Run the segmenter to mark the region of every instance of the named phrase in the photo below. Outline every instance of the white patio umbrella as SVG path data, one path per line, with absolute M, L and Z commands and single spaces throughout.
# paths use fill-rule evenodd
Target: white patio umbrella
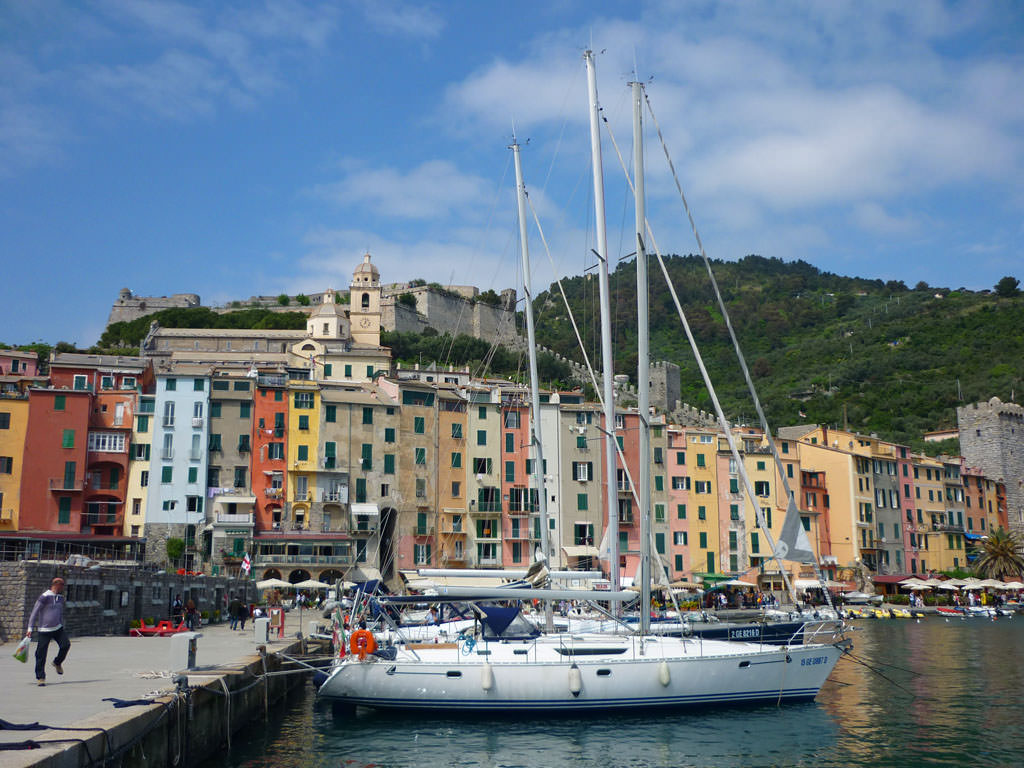
M 938 590 L 939 589 L 951 591 L 959 591 L 960 587 L 947 581 L 937 586 Z
M 320 581 L 312 579 L 301 581 L 290 586 L 303 589 L 326 589 L 330 587 L 330 584 Z
M 962 587 L 968 585 L 968 581 L 960 579 L 955 579 L 950 579 L 943 583 L 959 587 Z
M 922 586 L 929 586 L 924 582 L 915 578 L 909 578 L 899 583 L 899 588 L 904 589 L 911 589 L 918 588 Z
M 1017 581 L 1011 581 L 1013 582 L 1008 582 L 1005 586 L 1006 589 L 1017 590 L 1024 589 L 1024 583 Z
M 977 587 L 988 588 L 993 588 L 998 589 L 1004 587 L 1004 583 L 1000 580 L 994 579 L 986 579 L 978 584 Z
M 926 580 L 921 583 L 923 583 L 933 587 L 937 587 L 945 583 L 944 581 L 934 577 Z
M 259 581 L 255 584 L 259 590 L 278 588 L 291 588 L 293 585 L 286 581 L 280 579 L 272 578 L 267 580 Z
M 909 588 L 913 591 L 918 591 L 931 590 L 932 586 L 928 584 L 922 583 L 921 584 L 911 585 Z

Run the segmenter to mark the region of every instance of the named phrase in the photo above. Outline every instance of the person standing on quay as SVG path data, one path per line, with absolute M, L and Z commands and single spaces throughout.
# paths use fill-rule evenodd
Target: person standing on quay
M 38 625 L 38 632 L 35 671 L 35 675 L 39 686 L 45 686 L 45 666 L 49 643 L 56 640 L 59 650 L 52 664 L 59 675 L 63 674 L 62 665 L 68 654 L 71 644 L 64 627 L 64 608 L 66 600 L 63 594 L 65 583 L 61 577 L 55 577 L 51 582 L 50 588 L 43 592 L 37 600 L 30 615 L 26 634 L 31 637 L 33 628 Z

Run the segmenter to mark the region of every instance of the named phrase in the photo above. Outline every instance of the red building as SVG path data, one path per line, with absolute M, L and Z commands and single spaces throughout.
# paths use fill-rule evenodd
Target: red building
M 80 534 L 87 525 L 84 519 L 89 426 L 93 398 L 88 390 L 31 389 L 29 397 L 29 410 L 22 479 L 19 528 L 21 532 L 48 532 Z
M 257 377 L 253 403 L 252 470 L 252 491 L 255 497 L 254 510 L 254 533 L 279 529 L 286 496 L 287 421 L 288 417 L 287 374 L 261 374 Z

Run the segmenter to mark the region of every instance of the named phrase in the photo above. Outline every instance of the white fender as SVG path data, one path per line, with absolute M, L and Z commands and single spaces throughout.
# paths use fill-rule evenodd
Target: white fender
M 574 662 L 569 669 L 569 689 L 574 697 L 578 697 L 582 689 L 582 675 L 578 666 Z
M 667 687 L 671 681 L 671 676 L 669 667 L 666 661 L 663 660 L 659 665 L 658 672 L 658 679 L 663 687 Z
M 489 661 L 485 661 L 482 668 L 481 679 L 481 686 L 484 691 L 489 691 L 493 689 L 494 685 L 494 676 L 492 667 Z

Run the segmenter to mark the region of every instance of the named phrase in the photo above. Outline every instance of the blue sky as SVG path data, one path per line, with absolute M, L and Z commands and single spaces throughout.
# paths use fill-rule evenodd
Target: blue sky
M 421 278 L 501 289 L 520 280 L 509 143 L 514 125 L 522 143 L 525 178 L 553 254 L 550 262 L 538 238 L 531 243 L 535 285 L 543 289 L 559 274 L 577 274 L 594 261 L 584 47 L 596 49 L 601 104 L 626 154 L 631 142 L 628 87 L 635 66 L 644 80 L 709 255 L 732 260 L 749 253 L 807 261 L 826 271 L 952 287 L 989 288 L 1006 273 L 1024 278 L 1021 255 L 1024 201 L 1024 5 L 1018 2 L 603 2 L 567 0 L 540 2 L 208 2 L 2 0 L 0 9 L 0 341 L 95 342 L 121 286 L 146 296 L 195 291 L 208 304 L 261 295 L 344 287 L 364 251 L 371 251 L 386 282 Z M 667 252 L 692 253 L 696 248 L 655 138 L 647 136 L 648 211 L 658 244 Z M 631 252 L 632 208 L 607 132 L 604 139 L 610 250 L 614 259 Z

